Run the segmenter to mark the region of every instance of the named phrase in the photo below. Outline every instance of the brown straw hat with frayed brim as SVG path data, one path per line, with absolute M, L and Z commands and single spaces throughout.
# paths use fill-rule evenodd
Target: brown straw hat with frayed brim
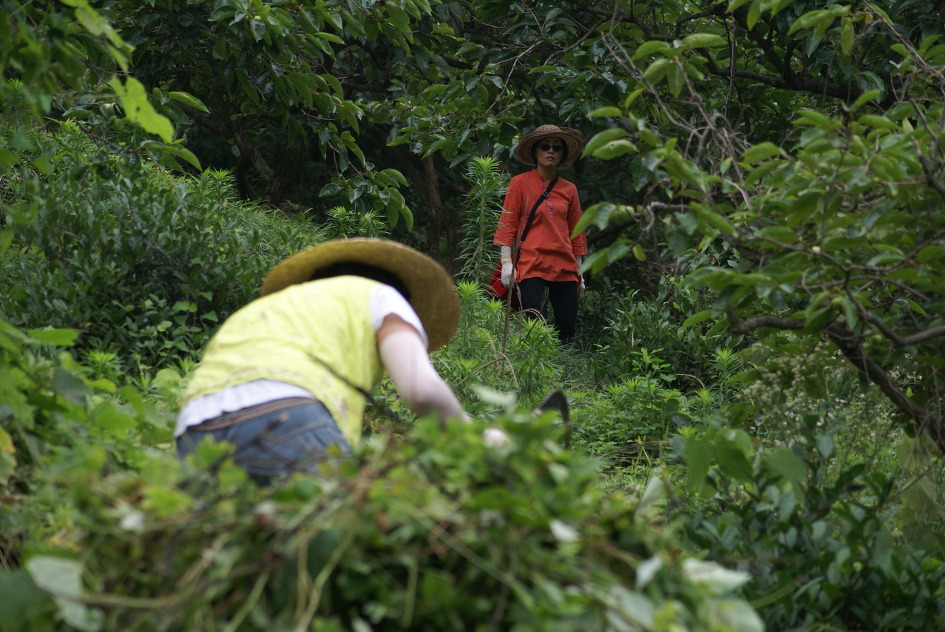
M 542 125 L 523 137 L 514 150 L 515 156 L 523 163 L 534 166 L 535 163 L 532 150 L 534 146 L 542 140 L 549 138 L 560 138 L 567 147 L 567 157 L 559 166 L 559 168 L 570 166 L 579 156 L 585 144 L 585 138 L 579 131 L 569 128 L 564 128 L 553 125 Z
M 289 286 L 309 281 L 316 271 L 337 263 L 358 263 L 374 266 L 395 275 L 404 285 L 410 294 L 409 302 L 419 317 L 427 334 L 430 351 L 444 346 L 457 330 L 460 315 L 459 301 L 451 278 L 441 265 L 431 258 L 407 246 L 389 240 L 368 238 L 352 238 L 335 240 L 319 244 L 290 256 L 272 269 L 263 282 L 260 295 L 265 296 L 279 291 Z

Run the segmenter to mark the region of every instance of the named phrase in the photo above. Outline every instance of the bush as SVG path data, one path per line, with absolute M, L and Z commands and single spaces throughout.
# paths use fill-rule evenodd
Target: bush
M 595 334 L 588 332 L 583 336 L 597 340 L 592 366 L 597 384 L 619 382 L 639 375 L 641 349 L 658 357 L 661 365 L 660 373 L 667 382 L 686 384 L 689 388 L 723 386 L 738 367 L 737 360 L 728 353 L 724 362 L 720 362 L 719 350 L 736 350 L 745 345 L 745 337 L 730 334 L 718 326 L 703 329 L 700 325 L 685 327 L 687 319 L 700 310 L 706 299 L 695 291 L 680 286 L 677 278 L 665 277 L 660 280 L 658 296 L 651 300 L 642 300 L 636 292 L 622 292 L 612 288 L 606 279 L 602 279 L 587 294 L 588 304 L 581 309 L 591 315 L 584 327 L 590 327 L 594 319 L 604 319 L 596 325 L 600 330 Z
M 487 296 L 481 282 L 458 282 L 457 289 L 460 298 L 461 320 L 457 333 L 448 346 L 435 355 L 435 363 L 446 381 L 455 388 L 461 400 L 475 402 L 475 393 L 483 388 L 513 395 L 512 401 L 519 401 L 523 406 L 536 405 L 547 395 L 560 387 L 562 365 L 559 344 L 553 329 L 541 321 L 529 320 L 519 313 L 507 313 L 505 304 Z M 484 411 L 488 405 L 469 411 L 474 413 Z
M 895 479 L 863 460 L 853 461 L 837 448 L 836 426 L 821 424 L 817 416 L 805 416 L 793 430 L 793 436 L 777 447 L 756 448 L 746 432 L 718 425 L 705 434 L 690 431 L 676 440 L 677 455 L 687 463 L 691 502 L 679 504 L 677 513 L 693 551 L 710 551 L 710 560 L 738 561 L 735 566 L 755 577 L 744 593 L 757 606 L 770 629 L 819 629 L 889 631 L 941 629 L 945 624 L 945 564 L 933 554 L 942 550 L 942 539 L 914 538 L 915 516 L 906 511 Z
M 299 476 L 275 487 L 257 488 L 228 459 L 224 445 L 206 443 L 182 465 L 167 448 L 154 446 L 148 430 L 156 421 L 129 386 L 122 392 L 133 405 L 121 408 L 69 367 L 69 355 L 43 361 L 29 350 L 37 344 L 69 343 L 67 332 L 50 332 L 35 340 L 7 325 L 0 329 L 0 373 L 20 379 L 3 381 L 5 400 L 18 404 L 3 419 L 0 444 L 6 473 L 3 506 L 5 569 L 0 571 L 0 631 L 83 630 L 390 630 L 494 629 L 505 630 L 652 630 L 761 631 L 760 620 L 747 604 L 731 594 L 748 577 L 685 556 L 660 514 L 661 487 L 655 478 L 640 499 L 607 494 L 598 486 L 598 463 L 559 446 L 561 428 L 550 418 L 516 414 L 493 420 L 513 438 L 505 448 L 485 446 L 479 425 L 421 420 L 404 441 L 377 434 L 348 459 L 325 467 L 323 477 Z M 170 426 L 166 418 L 158 425 L 165 434 Z
M 238 201 L 228 174 L 209 171 L 194 179 L 174 176 L 146 162 L 130 163 L 100 150 L 74 124 L 62 124 L 57 133 L 42 136 L 35 144 L 56 158 L 41 177 L 22 177 L 16 181 L 6 213 L 16 236 L 0 262 L 0 276 L 5 288 L 0 308 L 15 324 L 26 327 L 46 326 L 75 328 L 83 333 L 77 349 L 119 353 L 127 371 L 137 366 L 162 366 L 175 357 L 189 357 L 201 348 L 223 318 L 255 296 L 262 275 L 270 266 L 291 252 L 319 240 L 319 233 L 301 222 L 271 221 L 272 212 Z

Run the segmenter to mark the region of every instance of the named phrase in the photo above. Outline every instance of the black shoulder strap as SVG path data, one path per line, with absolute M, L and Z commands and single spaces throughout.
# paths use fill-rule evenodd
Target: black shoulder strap
M 518 260 L 521 245 L 525 240 L 528 234 L 536 212 L 541 204 L 550 194 L 559 177 L 555 176 L 544 191 L 535 202 L 530 212 L 518 243 L 515 249 L 515 260 Z

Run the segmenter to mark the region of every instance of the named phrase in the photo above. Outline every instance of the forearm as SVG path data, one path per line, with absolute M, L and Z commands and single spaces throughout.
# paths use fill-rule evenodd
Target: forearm
M 387 336 L 379 343 L 379 350 L 381 359 L 398 393 L 416 415 L 422 416 L 433 413 L 440 419 L 458 418 L 468 420 L 468 416 L 448 385 L 444 382 L 432 365 L 419 337 L 415 333 L 399 332 Z
M 503 262 L 506 261 L 511 261 L 511 246 L 500 246 L 500 258 Z

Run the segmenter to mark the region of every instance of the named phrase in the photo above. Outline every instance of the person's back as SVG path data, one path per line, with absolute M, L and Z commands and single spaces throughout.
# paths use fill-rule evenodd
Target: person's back
M 360 437 L 361 414 L 365 404 L 365 392 L 369 392 L 380 379 L 382 368 L 376 345 L 376 328 L 372 322 L 371 295 L 383 285 L 363 277 L 341 276 L 292 286 L 254 301 L 232 315 L 215 335 L 208 347 L 183 396 L 184 405 L 197 398 L 256 380 L 272 380 L 295 385 L 305 389 L 324 404 L 338 423 L 349 444 L 357 443 Z
M 235 444 L 234 461 L 260 481 L 292 471 L 313 471 L 334 445 L 343 454 L 360 440 L 362 414 L 368 397 L 386 369 L 401 396 L 415 413 L 469 419 L 459 402 L 431 365 L 427 350 L 446 344 L 458 325 L 459 307 L 452 280 L 437 262 L 410 248 L 387 240 L 354 239 L 328 242 L 295 254 L 274 268 L 263 282 L 262 296 L 228 318 L 211 341 L 184 394 L 175 434 L 180 458 L 192 452 L 201 441 L 211 439 Z

